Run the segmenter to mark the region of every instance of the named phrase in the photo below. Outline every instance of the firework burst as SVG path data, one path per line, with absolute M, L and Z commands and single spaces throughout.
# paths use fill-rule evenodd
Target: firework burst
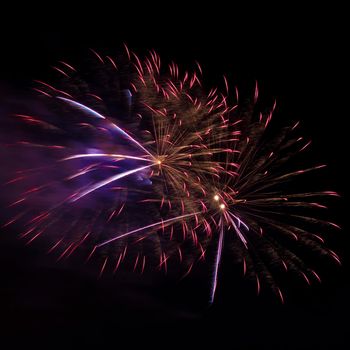
M 257 294 L 259 294 L 262 280 L 275 291 L 283 303 L 283 295 L 274 278 L 274 272 L 290 271 L 300 276 L 309 284 L 314 280 L 320 282 L 320 276 L 302 260 L 300 252 L 300 246 L 312 252 L 329 257 L 340 264 L 340 260 L 337 254 L 324 246 L 324 240 L 318 232 L 330 229 L 340 229 L 337 224 L 319 218 L 319 211 L 327 208 L 324 204 L 318 203 L 320 199 L 327 197 L 339 197 L 335 191 L 295 192 L 295 178 L 325 168 L 326 164 L 316 165 L 303 169 L 294 168 L 292 160 L 298 157 L 311 144 L 297 135 L 298 122 L 291 126 L 280 129 L 276 132 L 270 131 L 269 127 L 276 104 L 266 114 L 254 112 L 258 91 L 256 86 L 255 99 L 236 111 L 237 115 L 232 117 L 242 118 L 245 125 L 241 128 L 242 132 L 240 139 L 234 146 L 235 152 L 228 153 L 224 163 L 224 171 L 220 171 L 220 179 L 213 178 L 211 195 L 212 213 L 214 228 L 218 235 L 211 296 L 213 302 L 218 276 L 218 269 L 221 261 L 224 242 L 226 242 L 238 262 L 243 264 L 243 273 L 256 281 Z
M 283 301 L 282 293 L 271 276 L 277 260 L 285 270 L 298 271 L 309 284 L 311 278 L 319 280 L 317 273 L 306 266 L 286 241 L 290 239 L 339 261 L 338 255 L 322 246 L 323 240 L 312 227 L 319 225 L 337 227 L 335 223 L 319 220 L 298 211 L 324 207 L 313 198 L 338 195 L 330 191 L 293 193 L 287 192 L 280 186 L 294 177 L 323 167 L 323 165 L 288 172 L 288 160 L 310 145 L 294 135 L 297 125 L 281 130 L 275 138 L 267 134 L 275 106 L 269 112 L 256 115 L 257 87 L 252 101 L 244 106 L 239 105 L 237 90 L 233 99 L 228 98 L 228 83 L 224 77 L 226 94 L 212 88 L 207 94 L 201 84 L 202 69 L 198 63 L 193 73 L 181 72 L 174 62 L 164 69 L 158 56 L 153 50 L 142 61 L 126 47 L 126 54 L 116 58 L 104 57 L 91 50 L 100 67 L 82 74 L 74 66 L 62 61 L 54 69 L 63 78 L 55 85 L 36 80 L 35 89 L 49 108 L 40 117 L 29 114 L 17 114 L 12 117 L 11 126 L 16 130 L 14 142 L 13 135 L 3 137 L 8 159 L 14 157 L 22 166 L 20 170 L 11 165 L 7 171 L 15 174 L 4 185 L 10 192 L 13 199 L 7 209 L 14 213 L 3 226 L 15 225 L 25 228 L 19 236 L 29 244 L 42 238 L 49 242 L 48 252 L 57 255 L 57 260 L 65 259 L 80 249 L 88 260 L 94 256 L 100 257 L 100 275 L 109 267 L 115 272 L 128 255 L 133 270 L 144 271 L 147 262 L 167 270 L 168 262 L 175 260 L 184 263 L 187 276 L 195 262 L 204 258 L 208 247 L 215 246 L 210 301 L 214 300 L 223 249 L 228 246 L 236 258 L 256 281 L 259 292 L 261 280 L 267 281 Z

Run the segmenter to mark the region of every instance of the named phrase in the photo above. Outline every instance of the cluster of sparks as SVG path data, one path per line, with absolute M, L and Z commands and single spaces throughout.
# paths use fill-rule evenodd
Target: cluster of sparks
M 283 301 L 283 296 L 272 276 L 273 271 L 280 268 L 297 272 L 310 284 L 312 279 L 320 281 L 319 275 L 305 264 L 286 242 L 293 240 L 341 263 L 335 252 L 323 246 L 324 240 L 316 231 L 321 226 L 339 228 L 336 224 L 297 211 L 301 209 L 326 208 L 314 198 L 339 195 L 332 191 L 289 193 L 279 190 L 280 185 L 299 175 L 325 167 L 321 164 L 300 170 L 284 171 L 283 164 L 311 144 L 294 135 L 298 123 L 279 131 L 276 137 L 266 136 L 276 104 L 266 113 L 255 113 L 259 93 L 257 85 L 251 102 L 239 104 L 237 88 L 231 96 L 226 78 L 224 78 L 225 94 L 214 88 L 205 94 L 201 82 L 202 68 L 197 62 L 195 72 L 181 74 L 177 65 L 172 62 L 165 73 L 158 55 L 153 51 L 142 61 L 125 46 L 128 76 L 115 92 L 122 107 L 112 110 L 103 96 L 94 91 L 94 85 L 86 89 L 77 89 L 78 73 L 73 66 L 62 61 L 55 69 L 62 76 L 68 88 L 65 90 L 37 80 L 35 90 L 52 103 L 59 106 L 69 116 L 65 120 L 17 114 L 13 117 L 24 122 L 30 133 L 37 135 L 42 131 L 56 135 L 58 145 L 46 137 L 45 142 L 22 140 L 5 145 L 10 149 L 19 148 L 45 154 L 43 165 L 20 170 L 4 185 L 15 186 L 21 191 L 9 207 L 17 211 L 3 226 L 18 224 L 25 225 L 25 230 L 20 235 L 28 244 L 46 235 L 51 243 L 48 252 L 58 251 L 58 260 L 71 256 L 79 248 L 88 247 L 87 260 L 100 251 L 101 261 L 100 276 L 110 266 L 116 272 L 129 250 L 133 258 L 132 269 L 144 271 L 147 260 L 155 259 L 159 268 L 167 269 L 170 261 L 179 261 L 187 266 L 185 276 L 190 272 L 195 262 L 206 258 L 208 250 L 214 250 L 210 302 L 214 300 L 225 245 L 243 265 L 244 273 L 254 277 L 259 294 L 261 281 L 266 281 Z M 120 80 L 124 65 L 109 56 L 104 57 L 93 51 L 103 70 Z M 83 138 L 75 143 L 65 140 L 86 134 Z M 52 195 L 56 188 L 65 193 Z M 79 209 L 79 215 L 68 216 Z

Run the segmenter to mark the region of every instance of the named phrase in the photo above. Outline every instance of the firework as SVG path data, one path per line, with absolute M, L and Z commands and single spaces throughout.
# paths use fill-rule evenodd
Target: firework
M 224 163 L 225 170 L 220 173 L 220 181 L 213 177 L 211 195 L 213 223 L 218 235 L 211 296 L 213 302 L 218 275 L 218 268 L 222 258 L 223 244 L 226 243 L 234 256 L 243 266 L 243 273 L 256 281 L 257 294 L 260 292 L 261 280 L 273 289 L 283 302 L 283 295 L 274 278 L 274 272 L 286 271 L 297 274 L 309 284 L 314 280 L 320 282 L 320 276 L 303 261 L 298 252 L 302 246 L 311 253 L 327 256 L 340 264 L 340 259 L 336 253 L 324 246 L 324 240 L 318 232 L 330 229 L 340 229 L 337 224 L 315 217 L 328 207 L 318 201 L 325 197 L 338 197 L 335 191 L 322 191 L 314 192 L 306 191 L 294 192 L 296 178 L 326 167 L 322 164 L 311 166 L 303 169 L 295 168 L 291 165 L 311 143 L 296 134 L 299 123 L 272 132 L 269 128 L 275 106 L 265 114 L 257 112 L 255 106 L 257 95 L 257 86 L 254 100 L 242 106 L 240 110 L 236 110 L 237 118 L 241 117 L 244 124 L 240 139 L 235 145 L 236 152 L 228 153 Z
M 223 251 L 226 246 L 243 265 L 245 273 L 256 280 L 258 290 L 263 279 L 283 299 L 282 294 L 271 276 L 278 263 L 286 270 L 298 271 L 309 284 L 312 278 L 319 280 L 317 273 L 306 265 L 287 243 L 289 239 L 339 261 L 338 255 L 323 246 L 323 239 L 314 230 L 319 225 L 337 227 L 335 223 L 319 220 L 300 211 L 324 207 L 313 198 L 338 195 L 333 191 L 313 192 L 288 192 L 281 186 L 294 177 L 324 167 L 320 164 L 301 170 L 289 170 L 288 161 L 310 145 L 294 134 L 297 125 L 282 129 L 274 138 L 268 131 L 276 104 L 268 113 L 257 113 L 258 87 L 251 102 L 239 104 L 237 90 L 232 98 L 228 95 L 229 87 L 224 77 L 225 93 L 213 88 L 207 94 L 201 83 L 202 69 L 198 63 L 194 72 L 181 72 L 174 62 L 164 69 L 157 54 L 152 50 L 143 61 L 126 47 L 126 54 L 113 58 L 91 51 L 99 67 L 82 73 L 70 64 L 61 61 L 55 69 L 62 78 L 55 85 L 37 80 L 35 88 L 48 108 L 38 116 L 27 114 L 14 114 L 16 141 L 3 136 L 9 159 L 13 157 L 23 168 L 18 170 L 10 163 L 8 171 L 15 174 L 5 184 L 13 198 L 7 209 L 14 213 L 3 226 L 15 225 L 24 229 L 19 236 L 29 244 L 40 239 L 49 242 L 48 252 L 57 255 L 58 260 L 65 259 L 80 250 L 88 260 L 95 256 L 100 258 L 100 276 L 108 267 L 115 272 L 128 255 L 133 270 L 144 271 L 147 262 L 167 271 L 168 261 L 177 261 L 185 265 L 185 276 L 190 272 L 195 262 L 205 258 L 208 249 L 214 248 L 213 275 L 211 282 L 210 303 L 214 300 Z

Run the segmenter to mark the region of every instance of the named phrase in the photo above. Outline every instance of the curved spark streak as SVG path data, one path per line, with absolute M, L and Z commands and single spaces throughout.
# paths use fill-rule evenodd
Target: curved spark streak
M 90 153 L 92 154 L 78 154 L 74 155 L 61 159 L 61 161 L 65 161 L 70 160 L 81 158 L 98 157 L 106 157 L 122 159 L 131 159 L 144 161 L 149 162 L 153 162 L 152 160 L 134 156 L 131 156 L 119 154 L 96 153 L 95 153 Z
M 111 123 L 112 126 L 118 130 L 116 131 L 118 131 L 125 136 L 132 142 L 135 144 L 149 155 L 154 159 L 154 157 L 152 153 L 151 153 L 143 146 L 126 132 L 121 128 L 114 123 Z
M 248 225 L 243 222 L 240 218 L 230 212 L 229 211 L 229 215 L 233 216 L 237 221 L 238 223 L 238 228 L 240 228 L 241 223 L 249 232 L 249 228 Z
M 57 98 L 66 102 L 70 105 L 77 108 L 89 113 L 98 118 L 102 119 L 106 119 L 106 117 L 92 109 L 80 103 L 70 99 L 58 96 Z
M 90 193 L 110 183 L 127 176 L 150 167 L 154 165 L 152 164 L 149 165 L 130 170 L 113 176 L 109 178 L 99 182 L 92 186 L 73 198 L 70 202 L 74 202 L 80 199 Z
M 244 245 L 246 249 L 248 249 L 247 242 L 247 241 L 244 236 L 240 229 L 237 226 L 234 220 L 233 219 L 232 214 L 228 213 L 228 216 L 227 216 L 229 220 L 233 226 L 237 234 Z M 241 223 L 243 222 L 241 221 L 240 221 Z
M 221 260 L 222 256 L 223 244 L 224 233 L 222 221 L 220 218 L 220 231 L 219 240 L 218 244 L 216 257 L 215 261 L 214 274 L 213 278 L 212 287 L 210 298 L 210 304 L 214 303 L 215 294 L 217 286 L 218 274 L 219 267 Z
M 140 228 L 133 230 L 118 236 L 112 238 L 97 245 L 96 246 L 97 248 L 105 245 L 114 241 L 128 236 L 133 234 L 147 229 L 150 228 L 168 223 L 174 221 L 180 220 L 180 219 L 192 216 L 194 216 L 200 213 L 201 212 L 196 212 L 196 213 L 181 215 L 183 216 L 179 216 L 162 221 L 157 222 Z
M 94 110 L 93 109 L 73 100 L 67 98 L 61 97 L 57 97 L 57 98 L 62 100 L 75 107 L 89 113 L 98 118 L 102 119 L 106 119 L 106 117 L 99 113 Z M 139 147 L 153 158 L 155 157 L 144 147 L 137 141 L 132 137 L 125 131 L 114 123 L 111 123 L 112 126 L 123 135 L 128 138 L 128 139 Z

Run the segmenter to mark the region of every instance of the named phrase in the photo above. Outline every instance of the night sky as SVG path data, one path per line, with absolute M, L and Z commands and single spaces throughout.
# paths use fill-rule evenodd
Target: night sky
M 122 271 L 116 276 L 106 276 L 98 280 L 83 264 L 58 263 L 34 245 L 26 248 L 15 236 L 16 232 L 7 229 L 0 232 L 0 341 L 64 345 L 66 349 L 92 345 L 111 348 L 123 348 L 122 342 L 166 347 L 177 344 L 183 348 L 198 348 L 210 342 L 221 348 L 300 349 L 339 348 L 348 346 L 349 284 L 348 226 L 345 220 L 346 138 L 345 79 L 344 25 L 337 10 L 328 8 L 283 10 L 268 14 L 235 8 L 228 10 L 224 6 L 199 12 L 183 9 L 172 13 L 171 6 L 160 16 L 139 10 L 137 16 L 129 9 L 111 10 L 99 11 L 94 15 L 71 15 L 67 9 L 57 16 L 18 17 L 12 13 L 12 25 L 4 25 L 1 31 L 0 84 L 0 113 L 6 113 L 8 102 L 17 99 L 24 102 L 33 79 L 50 80 L 50 67 L 58 60 L 79 63 L 91 48 L 110 55 L 121 50 L 123 41 L 141 56 L 148 49 L 155 49 L 166 62 L 172 60 L 189 69 L 196 59 L 202 64 L 207 86 L 222 84 L 223 73 L 244 92 L 252 91 L 257 79 L 266 103 L 271 103 L 275 97 L 278 103 L 277 116 L 288 121 L 301 119 L 303 134 L 313 140 L 310 162 L 326 162 L 330 167 L 315 181 L 343 195 L 331 210 L 332 216 L 344 229 L 329 240 L 329 246 L 341 254 L 344 266 L 339 268 L 331 262 L 320 267 L 323 284 L 309 288 L 293 282 L 286 291 L 286 305 L 281 305 L 278 299 L 266 292 L 257 298 L 253 285 L 241 278 L 239 269 L 230 265 L 230 257 L 225 255 L 215 304 L 209 309 L 206 303 L 209 289 L 206 272 L 197 266 L 192 276 L 179 282 L 161 273 L 132 274 Z

